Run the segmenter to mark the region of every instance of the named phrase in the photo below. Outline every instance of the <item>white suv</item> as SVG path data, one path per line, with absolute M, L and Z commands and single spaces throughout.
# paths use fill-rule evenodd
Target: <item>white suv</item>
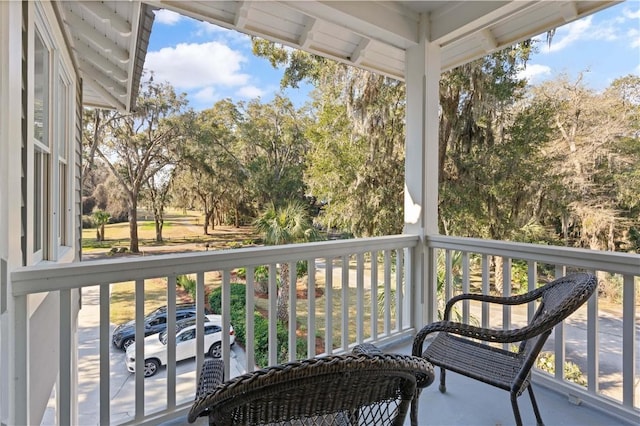
M 144 338 L 144 377 L 154 376 L 161 365 L 166 365 L 167 361 L 167 330 L 148 336 Z M 176 361 L 196 357 L 196 318 L 190 318 L 176 322 Z M 221 327 L 221 315 L 207 315 L 209 322 L 204 322 L 204 347 L 207 354 L 218 359 L 221 355 L 222 328 Z M 128 372 L 135 373 L 135 344 L 127 346 L 125 360 Z M 235 334 L 232 326 L 230 326 L 230 344 L 235 343 Z

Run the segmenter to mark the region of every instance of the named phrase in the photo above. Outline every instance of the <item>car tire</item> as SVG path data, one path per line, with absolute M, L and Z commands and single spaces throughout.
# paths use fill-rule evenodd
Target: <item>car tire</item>
M 160 364 L 158 360 L 154 359 L 146 359 L 144 365 L 144 377 L 150 377 L 156 374 L 160 366 Z
M 221 342 L 214 342 L 209 349 L 208 354 L 210 356 L 213 358 L 221 358 L 222 354 L 221 346 Z
M 126 351 L 127 348 L 135 342 L 136 341 L 132 338 L 127 338 L 123 340 L 122 344 L 121 349 Z

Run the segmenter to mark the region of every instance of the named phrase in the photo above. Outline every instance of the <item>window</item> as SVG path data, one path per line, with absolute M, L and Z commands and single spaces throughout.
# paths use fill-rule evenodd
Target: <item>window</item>
M 68 188 L 70 180 L 68 175 L 69 171 L 68 162 L 68 147 L 71 142 L 70 119 L 73 115 L 70 96 L 71 90 L 70 80 L 62 68 L 60 66 L 57 87 L 57 106 L 55 111 L 56 115 L 57 136 L 55 142 L 57 146 L 58 174 L 58 195 L 57 200 L 58 204 L 55 210 L 57 214 L 57 242 L 58 246 L 70 245 L 68 239 L 70 209 L 69 192 Z
M 50 53 L 40 34 L 36 29 L 34 40 L 34 124 L 33 132 L 34 142 L 33 167 L 33 252 L 35 261 L 49 257 L 49 248 L 46 238 L 49 232 L 48 222 L 49 202 L 49 164 L 50 160 L 49 133 L 49 101 Z
M 53 17 L 45 5 L 35 2 L 34 13 L 33 40 L 33 51 L 26 57 L 33 69 L 33 80 L 27 82 L 32 98 L 32 122 L 31 145 L 27 151 L 28 163 L 32 168 L 27 178 L 33 178 L 28 198 L 31 209 L 27 206 L 29 228 L 27 245 L 31 244 L 31 258 L 28 263 L 36 263 L 42 260 L 58 261 L 64 258 L 64 253 L 73 253 L 64 247 L 73 245 L 71 213 L 74 163 L 75 129 L 76 112 L 75 107 L 75 83 L 71 59 L 66 53 L 66 48 L 63 40 L 55 37 L 48 24 Z

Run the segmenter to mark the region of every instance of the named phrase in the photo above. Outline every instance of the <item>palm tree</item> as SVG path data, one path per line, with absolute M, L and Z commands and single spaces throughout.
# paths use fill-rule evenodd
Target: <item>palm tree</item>
M 262 236 L 265 245 L 278 245 L 319 240 L 319 234 L 313 224 L 306 206 L 298 200 L 291 200 L 284 206 L 276 207 L 273 203 L 254 221 L 254 227 Z M 285 261 L 280 267 L 280 283 L 277 298 L 278 319 L 286 323 L 288 318 L 289 266 Z
M 105 226 L 109 221 L 110 217 L 109 213 L 102 210 L 96 210 L 93 214 L 93 219 L 96 225 L 96 237 L 97 241 L 104 241 L 105 237 Z

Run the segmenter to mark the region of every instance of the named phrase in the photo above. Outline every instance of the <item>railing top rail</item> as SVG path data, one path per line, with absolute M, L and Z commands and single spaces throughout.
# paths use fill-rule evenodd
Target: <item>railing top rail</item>
M 11 273 L 13 295 L 18 296 L 42 292 L 85 287 L 94 285 L 211 271 L 247 266 L 254 266 L 305 259 L 330 258 L 366 252 L 414 247 L 419 243 L 419 235 L 395 235 L 388 236 L 273 246 L 254 247 L 194 253 L 180 253 L 116 259 L 97 260 L 66 264 L 41 265 L 21 268 Z
M 640 276 L 640 255 L 636 254 L 594 250 L 556 246 L 501 241 L 439 235 L 428 235 L 425 239 L 425 243 L 428 247 L 457 250 L 464 252 L 503 256 L 514 259 L 530 260 L 544 263 L 557 264 L 631 275 Z

